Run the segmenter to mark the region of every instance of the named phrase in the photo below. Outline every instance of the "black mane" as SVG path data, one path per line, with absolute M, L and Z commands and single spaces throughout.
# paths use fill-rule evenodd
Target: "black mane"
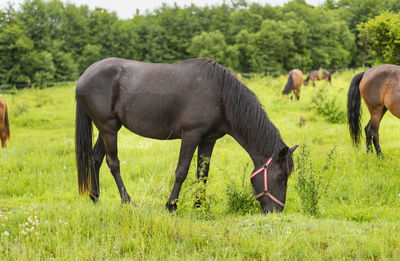
M 219 87 L 221 91 L 223 101 L 226 108 L 226 113 L 232 125 L 245 140 L 254 147 L 262 154 L 267 156 L 271 156 L 279 151 L 286 146 L 282 139 L 278 130 L 269 119 L 257 97 L 249 88 L 244 85 L 231 73 L 225 68 L 216 62 L 208 59 L 199 59 L 199 63 L 208 67 L 208 80 L 211 84 Z

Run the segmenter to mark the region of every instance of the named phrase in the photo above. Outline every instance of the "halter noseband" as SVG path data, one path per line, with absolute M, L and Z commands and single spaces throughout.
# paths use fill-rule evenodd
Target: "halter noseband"
M 254 195 L 255 199 L 258 199 L 263 196 L 266 195 L 272 200 L 279 205 L 283 207 L 286 205 L 283 203 L 271 194 L 268 189 L 268 180 L 267 182 L 268 176 L 268 168 L 272 161 L 272 157 L 268 159 L 268 160 L 263 166 L 254 172 L 250 175 L 250 179 L 253 179 L 255 176 L 263 171 L 264 171 L 264 191 L 258 194 L 256 194 Z

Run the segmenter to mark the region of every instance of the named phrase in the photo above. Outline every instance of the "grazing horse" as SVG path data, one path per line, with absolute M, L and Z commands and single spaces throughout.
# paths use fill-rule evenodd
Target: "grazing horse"
M 301 70 L 297 69 L 294 69 L 289 72 L 289 74 L 288 79 L 284 89 L 282 92 L 282 94 L 289 94 L 292 89 L 293 91 L 298 101 L 300 97 L 300 90 L 301 86 L 303 83 L 303 74 Z
M 10 134 L 8 117 L 8 113 L 7 106 L 4 100 L 0 98 L 0 136 L 1 140 L 2 148 L 6 148 L 6 141 L 10 139 Z
M 347 107 L 349 128 L 351 136 L 355 145 L 359 145 L 359 137 L 361 133 L 361 125 L 360 121 L 361 117 L 361 112 L 360 107 L 361 101 L 360 97 L 362 97 L 370 113 L 370 120 L 365 128 L 366 140 L 366 147 L 368 152 L 372 152 L 371 145 L 373 142 L 377 155 L 382 155 L 379 143 L 379 126 L 382 119 L 387 110 L 400 119 L 400 66 L 386 64 L 384 65 L 376 66 L 364 72 L 359 73 L 352 79 L 348 93 Z
M 95 203 L 99 196 L 99 170 L 105 154 L 108 166 L 116 182 L 123 204 L 131 201 L 120 174 L 120 163 L 117 153 L 117 133 L 122 125 L 134 133 L 145 137 L 162 140 L 181 139 L 180 153 L 175 175 L 175 180 L 171 194 L 166 204 L 169 211 L 175 211 L 180 190 L 188 171 L 194 152 L 198 147 L 197 167 L 197 178 L 206 181 L 209 169 L 209 162 L 216 140 L 227 134 L 231 135 L 249 154 L 255 166 L 255 171 L 251 176 L 251 182 L 255 191 L 255 197 L 260 203 L 264 213 L 283 210 L 286 196 L 288 178 L 293 168 L 292 154 L 297 146 L 289 149 L 282 139 L 277 128 L 271 122 L 255 94 L 234 77 L 227 69 L 214 61 L 206 59 L 192 59 L 174 64 L 162 64 L 148 63 L 115 58 L 108 58 L 91 65 L 79 79 L 76 88 L 76 154 L 79 190 L 80 194 L 88 194 Z M 99 136 L 92 150 L 92 121 L 99 131 Z
M 314 70 L 310 72 L 310 73 L 304 81 L 304 85 L 306 86 L 308 85 L 308 81 L 311 80 L 314 87 L 315 87 L 315 80 L 320 80 L 324 79 L 327 80 L 331 85 L 331 73 L 327 70 L 323 70 L 322 69 L 321 74 L 319 70 Z

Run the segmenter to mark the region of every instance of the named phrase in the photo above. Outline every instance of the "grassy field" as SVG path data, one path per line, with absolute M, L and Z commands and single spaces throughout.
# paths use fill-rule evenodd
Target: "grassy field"
M 286 75 L 277 78 L 256 76 L 244 81 L 260 98 L 270 118 L 279 129 L 284 140 L 289 146 L 305 144 L 311 153 L 307 163 L 311 161 L 320 195 L 317 215 L 309 215 L 302 210 L 302 198 L 296 189 L 300 171 L 293 172 L 289 180 L 287 205 L 283 213 L 262 215 L 251 195 L 249 176 L 253 168 L 249 156 L 229 135 L 218 141 L 212 157 L 206 204 L 200 209 L 193 208 L 196 188 L 194 159 L 180 196 L 179 209 L 172 215 L 164 208 L 173 183 L 180 142 L 151 140 L 137 136 L 122 128 L 119 134 L 119 154 L 122 176 L 129 193 L 138 207 L 121 204 L 116 185 L 104 162 L 100 175 L 100 203 L 94 206 L 90 200 L 79 196 L 74 154 L 74 125 L 75 115 L 74 86 L 62 86 L 45 89 L 29 89 L 18 91 L 16 95 L 2 95 L 8 104 L 12 137 L 7 150 L 0 151 L 0 260 L 100 260 L 131 259 L 158 260 L 222 260 L 255 260 L 382 259 L 400 259 L 400 172 L 399 159 L 400 139 L 398 133 L 400 121 L 388 112 L 382 122 L 380 134 L 384 160 L 365 152 L 365 140 L 359 148 L 352 146 L 346 122 L 332 123 L 312 105 L 322 89 L 320 100 L 323 104 L 330 101 L 337 106 L 335 113 L 344 113 L 349 83 L 356 70 L 333 73 L 331 87 L 325 82 L 316 82 L 317 87 L 302 87 L 300 101 L 291 100 L 280 94 L 286 81 Z M 363 104 L 363 126 L 367 123 L 369 114 Z M 329 152 L 334 148 L 329 167 L 324 169 Z M 304 126 L 298 126 L 301 116 L 305 119 Z M 235 204 L 237 198 L 242 199 L 241 205 Z M 295 158 L 295 164 L 305 160 Z M 301 156 L 301 148 L 294 155 Z

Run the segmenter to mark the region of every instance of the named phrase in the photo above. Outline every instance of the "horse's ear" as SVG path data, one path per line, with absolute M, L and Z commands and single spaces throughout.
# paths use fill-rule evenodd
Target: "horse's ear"
M 285 147 L 281 149 L 279 153 L 279 158 L 282 159 L 286 157 L 290 149 L 288 148 L 290 147 Z
M 293 147 L 289 149 L 290 153 L 293 154 L 293 152 L 297 149 L 298 145 L 297 145 L 293 146 Z

